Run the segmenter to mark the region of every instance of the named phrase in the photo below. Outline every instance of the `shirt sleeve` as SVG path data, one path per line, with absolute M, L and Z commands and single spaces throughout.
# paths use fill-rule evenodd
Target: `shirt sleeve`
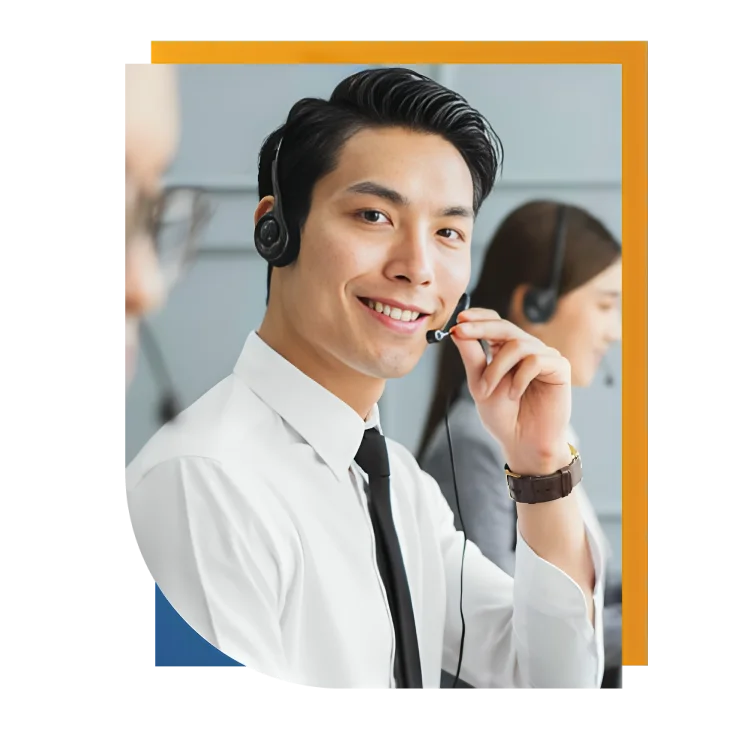
M 289 679 L 279 622 L 280 593 L 283 589 L 284 568 L 263 519 L 248 512 L 247 493 L 243 493 L 214 460 L 190 457 L 173 459 L 158 465 L 127 492 L 131 519 L 140 550 L 152 575 L 167 599 L 184 620 L 208 642 L 234 660 L 274 677 Z
M 528 688 L 598 688 L 601 684 L 604 666 L 602 624 L 603 598 L 603 556 L 588 526 L 587 535 L 595 568 L 596 580 L 594 592 L 595 622 L 593 627 L 588 617 L 585 596 L 576 582 L 560 569 L 536 555 L 518 531 L 514 579 L 484 556 L 473 542 L 467 541 L 463 577 L 463 610 L 466 632 L 460 677 L 475 687 Z M 461 639 L 460 603 L 462 554 L 465 536 L 455 528 L 451 511 L 435 480 L 425 474 L 431 507 L 435 517 L 445 568 L 447 595 L 443 658 L 443 668 L 455 676 Z

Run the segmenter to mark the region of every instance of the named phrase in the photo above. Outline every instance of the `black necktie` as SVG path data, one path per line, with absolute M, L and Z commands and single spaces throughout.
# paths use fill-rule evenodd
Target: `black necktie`
M 394 626 L 396 641 L 394 672 L 397 688 L 422 688 L 422 677 L 417 636 L 408 582 L 392 515 L 389 482 L 390 471 L 385 439 L 376 428 L 365 430 L 362 442 L 355 458 L 356 463 L 367 473 L 369 480 L 369 508 L 375 538 L 377 563 L 386 592 Z

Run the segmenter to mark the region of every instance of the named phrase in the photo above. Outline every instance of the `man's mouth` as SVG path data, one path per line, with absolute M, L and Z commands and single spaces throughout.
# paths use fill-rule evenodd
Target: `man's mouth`
M 360 297 L 360 301 L 374 311 L 394 320 L 405 322 L 412 322 L 426 316 L 426 313 L 420 311 L 412 308 L 404 307 L 399 307 L 376 300 Z

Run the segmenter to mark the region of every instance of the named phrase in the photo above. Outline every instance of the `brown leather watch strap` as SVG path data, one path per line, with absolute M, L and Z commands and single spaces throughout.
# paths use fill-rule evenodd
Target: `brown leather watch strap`
M 514 501 L 529 504 L 534 504 L 552 501 L 565 497 L 570 494 L 575 486 L 582 480 L 582 469 L 580 455 L 576 452 L 571 463 L 566 467 L 552 474 L 544 476 L 523 476 L 513 473 L 506 464 L 505 469 L 510 495 Z

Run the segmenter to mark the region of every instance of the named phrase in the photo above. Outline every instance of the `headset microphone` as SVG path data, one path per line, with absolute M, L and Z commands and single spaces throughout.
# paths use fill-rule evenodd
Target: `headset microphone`
M 450 329 L 457 324 L 457 319 L 459 314 L 469 308 L 470 304 L 470 294 L 464 293 L 461 297 L 451 317 L 446 325 L 443 329 L 434 329 L 428 330 L 426 336 L 428 344 L 438 343 L 444 339 L 450 336 Z
M 615 384 L 615 379 L 608 360 L 606 355 L 602 357 L 601 364 L 605 375 L 604 379 L 604 383 L 607 387 L 611 387 Z

